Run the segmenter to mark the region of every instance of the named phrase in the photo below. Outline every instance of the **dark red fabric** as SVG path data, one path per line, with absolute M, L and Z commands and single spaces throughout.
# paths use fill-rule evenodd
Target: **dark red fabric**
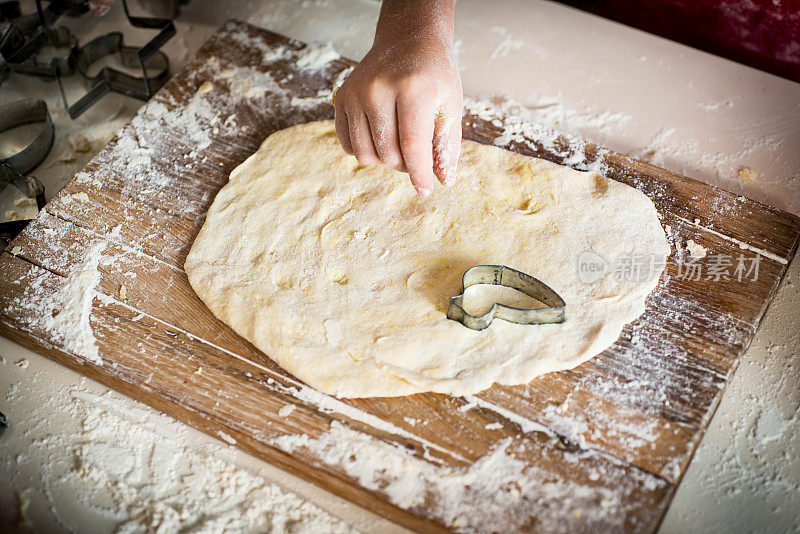
M 800 0 L 618 0 L 599 0 L 597 4 L 601 14 L 618 21 L 673 40 L 800 82 Z

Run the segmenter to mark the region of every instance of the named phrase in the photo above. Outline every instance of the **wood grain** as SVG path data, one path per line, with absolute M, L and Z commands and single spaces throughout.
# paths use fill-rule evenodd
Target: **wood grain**
M 495 387 L 468 399 L 431 394 L 389 399 L 334 400 L 315 393 L 217 320 L 194 294 L 183 270 L 183 261 L 215 195 L 235 168 L 271 133 L 292 124 L 332 117 L 332 107 L 317 97 L 350 62 L 342 59 L 314 72 L 300 68 L 290 56 L 271 53 L 278 49 L 301 50 L 304 44 L 230 20 L 39 215 L 0 257 L 0 333 L 84 374 L 407 527 L 421 531 L 469 530 L 486 532 L 627 530 L 648 532 L 656 528 L 742 354 L 748 346 L 798 244 L 800 220 L 789 214 L 587 143 L 587 162 L 602 161 L 609 177 L 643 190 L 654 202 L 675 246 L 667 268 L 641 317 L 604 353 L 575 369 L 547 375 L 521 387 Z M 524 468 L 524 480 L 508 480 L 496 487 L 475 482 L 459 492 L 433 481 L 416 500 L 399 501 L 391 489 L 396 477 L 381 455 L 352 454 L 358 466 L 316 446 L 338 429 L 345 429 L 377 451 L 393 451 L 411 465 L 461 475 L 479 467 L 500 450 Z M 99 246 L 102 254 L 88 320 L 103 362 L 94 363 L 77 353 L 66 334 L 54 330 L 46 314 L 71 313 L 57 308 L 68 281 L 84 268 L 89 251 Z M 762 255 L 758 280 L 687 279 L 679 272 L 689 238 L 717 255 Z M 571 140 L 554 149 L 532 138 L 510 144 L 510 150 L 563 163 Z M 502 125 L 468 114 L 464 119 L 464 137 L 492 144 L 502 132 Z M 281 438 L 305 436 L 311 442 L 288 450 L 279 446 Z M 214 92 L 205 100 L 195 94 L 204 81 L 213 82 Z M 253 83 L 247 88 L 225 73 L 234 69 Z M 177 118 L 193 120 L 203 131 L 190 130 Z M 277 413 L 289 404 L 294 408 L 288 416 Z

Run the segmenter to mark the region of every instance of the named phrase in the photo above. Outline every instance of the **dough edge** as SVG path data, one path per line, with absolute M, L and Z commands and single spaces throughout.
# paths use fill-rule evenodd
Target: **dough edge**
M 407 395 L 428 391 L 458 395 L 472 394 L 490 387 L 494 384 L 511 385 L 526 384 L 538 376 L 576 367 L 598 354 L 616 342 L 624 326 L 644 313 L 644 298 L 656 288 L 660 275 L 652 277 L 649 284 L 638 287 L 632 300 L 641 299 L 641 305 L 630 310 L 630 314 L 607 321 L 594 339 L 568 360 L 546 363 L 530 358 L 521 366 L 511 371 L 503 369 L 474 378 L 467 383 L 454 379 L 421 384 L 408 380 L 395 370 L 371 360 L 363 360 L 356 363 L 341 359 L 341 353 L 336 359 L 310 354 L 303 355 L 304 350 L 298 347 L 294 355 L 283 354 L 258 339 L 254 329 L 257 325 L 255 320 L 244 320 L 228 306 L 220 304 L 213 294 L 213 275 L 206 269 L 214 231 L 204 223 L 186 259 L 185 268 L 190 284 L 212 313 L 261 350 L 283 368 L 323 392 L 342 397 L 387 397 Z M 218 193 L 217 198 L 229 188 L 235 188 L 241 176 L 250 168 L 259 164 L 261 155 L 282 137 L 329 132 L 333 129 L 333 121 L 319 121 L 295 126 L 275 132 L 266 138 L 259 149 L 232 172 L 230 181 Z M 628 194 L 638 195 L 646 199 L 655 215 L 655 208 L 649 198 L 637 189 L 611 181 L 612 187 L 624 187 Z M 216 215 L 218 206 L 216 198 L 208 213 L 209 218 Z M 658 253 L 669 256 L 669 246 L 664 236 L 664 245 Z M 311 375 L 307 373 L 309 361 L 313 361 L 318 370 Z M 487 149 L 506 151 L 499 147 L 479 145 Z M 346 373 L 341 365 L 344 360 L 350 367 Z M 464 139 L 465 146 L 478 144 Z M 520 158 L 530 158 L 514 154 Z

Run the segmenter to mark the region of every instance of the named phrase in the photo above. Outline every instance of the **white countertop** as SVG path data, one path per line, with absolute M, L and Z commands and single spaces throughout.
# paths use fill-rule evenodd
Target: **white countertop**
M 800 215 L 800 85 L 551 2 L 458 0 L 456 26 L 458 58 L 467 97 L 512 99 L 532 108 L 543 123 L 786 210 Z M 111 391 L 0 337 L 0 408 L 13 425 L 0 440 L 0 478 L 12 481 L 0 487 L 0 525 L 15 521 L 19 507 L 39 530 L 111 531 L 123 524 L 175 524 L 195 514 L 223 520 L 255 510 L 273 523 L 286 521 L 310 531 L 346 529 L 345 524 L 332 519 L 324 510 L 367 532 L 399 530 L 359 508 Z M 661 532 L 778 531 L 800 529 L 800 514 L 792 505 L 800 499 L 800 387 L 800 319 L 796 311 L 800 301 L 800 262 L 794 261 L 755 339 L 735 375 L 662 524 Z M 330 41 L 342 55 L 359 60 L 370 46 L 379 3 L 367 0 L 243 1 L 218 2 L 192 0 L 177 19 L 178 34 L 166 47 L 175 71 L 225 19 L 235 17 L 303 41 Z M 140 103 L 114 94 L 76 121 L 69 121 L 60 109 L 54 84 L 16 78 L 0 87 L 0 101 L 7 102 L 37 91 L 54 91 L 48 101 L 56 123 L 57 141 L 47 161 L 36 172 L 51 196 L 134 114 Z M 119 5 L 102 19 L 85 18 L 70 22 L 84 43 L 89 37 L 125 26 Z M 185 495 L 165 481 L 153 482 L 163 472 L 178 473 L 197 484 L 200 473 L 219 473 L 219 483 L 210 475 L 202 479 L 205 493 Z M 89 153 L 75 152 L 68 140 L 81 133 L 91 143 Z M 133 43 L 142 43 L 148 32 L 126 32 Z M 169 499 L 177 495 L 192 502 L 178 506 Z M 186 517 L 174 519 L 176 505 Z M 270 489 L 273 481 L 285 490 Z

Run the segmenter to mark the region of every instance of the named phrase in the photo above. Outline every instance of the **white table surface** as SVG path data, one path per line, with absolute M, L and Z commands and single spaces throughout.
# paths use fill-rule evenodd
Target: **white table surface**
M 465 94 L 472 97 L 512 99 L 535 109 L 544 122 L 622 152 L 635 154 L 668 168 L 800 215 L 800 85 L 550 2 L 523 0 L 459 0 L 457 7 L 457 47 Z M 800 530 L 800 415 L 800 316 L 796 311 L 800 303 L 799 262 L 795 259 L 755 339 L 733 379 L 661 526 L 661 532 L 782 531 Z M 65 486 L 54 485 L 42 473 L 58 453 L 67 459 L 82 442 L 83 411 L 68 408 L 76 393 L 93 398 L 112 398 L 118 410 L 136 412 L 141 428 L 174 428 L 170 444 L 222 457 L 231 464 L 277 484 L 367 532 L 400 530 L 359 508 L 115 393 L 99 396 L 106 388 L 0 337 L 0 408 L 14 426 L 0 440 L 0 479 L 11 482 L 0 486 L 0 525 L 16 519 L 19 493 L 28 502 L 26 515 L 38 530 L 111 531 L 125 520 L 125 510 L 114 513 L 89 505 Z M 370 0 L 230 1 L 191 0 L 177 20 L 178 34 L 165 48 L 176 71 L 226 18 L 235 17 L 303 41 L 331 42 L 342 55 L 359 60 L 370 47 L 379 4 Z M 134 114 L 140 103 L 114 94 L 74 122 L 58 111 L 55 87 L 39 81 L 14 79 L 0 87 L 0 103 L 38 91 L 53 91 L 48 100 L 59 133 L 53 151 L 36 175 L 44 181 L 50 197 Z M 126 25 L 118 5 L 105 18 L 70 21 L 82 40 Z M 80 132 L 92 143 L 88 154 L 69 149 L 68 136 Z M 147 32 L 125 31 L 132 43 L 142 43 Z M 63 452 L 40 447 L 54 441 L 65 444 Z M 739 172 L 745 168 L 758 173 L 754 180 Z

